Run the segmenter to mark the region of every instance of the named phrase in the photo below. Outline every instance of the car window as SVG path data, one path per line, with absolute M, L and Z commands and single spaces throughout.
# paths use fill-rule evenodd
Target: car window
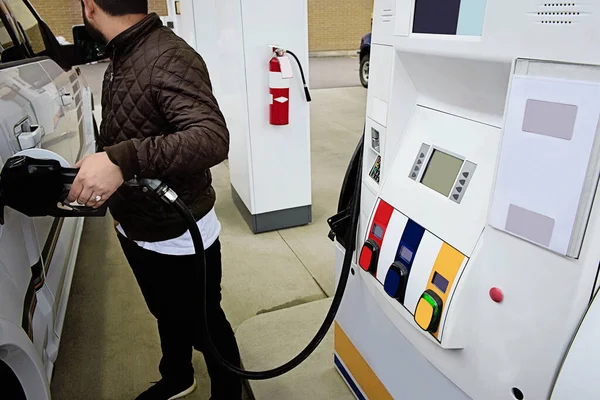
M 14 44 L 8 30 L 4 24 L 2 19 L 0 17 L 0 54 L 6 50 L 14 46 Z M 2 9 L 2 5 L 0 2 L 0 12 L 4 12 L 3 7 Z
M 18 26 L 19 33 L 23 36 L 24 41 L 28 44 L 33 55 L 39 55 L 46 50 L 38 22 L 34 15 L 27 7 L 25 3 L 21 0 L 5 0 L 9 7 L 11 15 L 15 19 Z
M 4 25 L 1 19 L 0 20 L 0 54 L 4 51 L 14 46 L 14 44 L 11 37 L 10 36 L 8 31 Z

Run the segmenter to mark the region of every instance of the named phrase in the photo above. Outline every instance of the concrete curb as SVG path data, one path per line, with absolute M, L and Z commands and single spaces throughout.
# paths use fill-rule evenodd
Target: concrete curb
M 316 58 L 334 57 L 338 57 L 357 56 L 357 54 L 358 50 L 344 50 L 342 51 L 329 51 L 313 52 L 309 52 L 309 57 Z

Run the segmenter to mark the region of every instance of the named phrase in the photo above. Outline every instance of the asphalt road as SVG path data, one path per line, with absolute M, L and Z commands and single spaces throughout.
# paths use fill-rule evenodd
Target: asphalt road
M 361 85 L 359 78 L 359 61 L 358 57 L 325 57 L 321 58 L 310 58 L 310 85 L 312 89 L 338 88 L 345 87 L 353 87 Z

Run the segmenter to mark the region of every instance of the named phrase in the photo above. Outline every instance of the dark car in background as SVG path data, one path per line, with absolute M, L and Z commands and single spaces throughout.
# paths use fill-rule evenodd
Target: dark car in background
M 368 33 L 362 38 L 359 53 L 358 51 L 360 63 L 359 74 L 360 80 L 362 84 L 365 88 L 368 88 L 369 76 L 370 55 L 371 43 L 371 33 Z

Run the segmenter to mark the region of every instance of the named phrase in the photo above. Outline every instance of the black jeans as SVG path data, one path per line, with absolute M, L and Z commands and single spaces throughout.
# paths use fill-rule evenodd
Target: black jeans
M 121 245 L 137 280 L 150 311 L 157 319 L 162 351 L 162 357 L 159 367 L 163 379 L 191 381 L 194 373 L 192 362 L 193 347 L 203 353 L 211 380 L 211 388 L 212 400 L 240 400 L 242 391 L 241 380 L 221 367 L 210 352 L 206 351 L 207 339 L 203 333 L 201 324 L 204 317 L 203 298 L 203 281 L 198 278 L 199 267 L 194 256 L 176 256 L 164 255 L 143 249 L 131 240 L 119 235 Z M 221 306 L 221 286 L 222 270 L 220 241 L 218 240 L 206 250 L 207 278 L 207 311 L 212 340 L 223 357 L 236 366 L 240 366 L 240 356 L 234 333 Z

